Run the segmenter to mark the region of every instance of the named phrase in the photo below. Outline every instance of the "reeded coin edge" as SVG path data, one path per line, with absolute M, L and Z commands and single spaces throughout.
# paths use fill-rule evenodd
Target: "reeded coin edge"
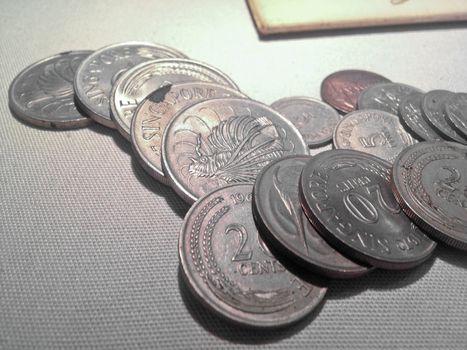
M 316 310 L 318 306 L 324 302 L 324 298 L 327 291 L 327 287 L 322 287 L 312 286 L 320 289 L 320 293 L 307 308 L 303 308 L 300 312 L 291 317 L 289 315 L 272 320 L 258 321 L 257 317 L 253 314 L 242 311 L 221 303 L 219 304 L 216 297 L 212 298 L 200 288 L 194 280 L 192 271 L 189 267 L 188 259 L 185 255 L 185 246 L 184 233 L 187 227 L 191 217 L 197 208 L 209 197 L 213 196 L 217 192 L 222 191 L 228 188 L 238 186 L 247 186 L 251 188 L 254 185 L 247 183 L 236 183 L 219 188 L 209 193 L 195 202 L 186 214 L 180 231 L 178 243 L 179 259 L 184 280 L 192 294 L 206 307 L 224 319 L 241 326 L 251 326 L 257 328 L 279 328 L 293 324 L 303 319 L 312 314 Z M 234 310 L 237 313 L 226 313 L 225 309 Z
M 412 149 L 405 149 L 397 158 L 392 168 L 390 180 L 391 188 L 395 196 L 396 200 L 399 204 L 404 212 L 415 224 L 421 228 L 423 232 L 438 241 L 442 242 L 455 248 L 467 251 L 467 241 L 463 242 L 443 232 L 438 228 L 425 221 L 417 208 L 423 208 L 424 206 L 420 205 L 419 200 L 414 196 L 409 194 L 413 192 L 408 190 L 404 191 L 406 187 L 406 178 L 401 178 L 401 174 L 396 171 L 396 167 L 404 167 L 404 165 L 400 165 L 403 156 Z M 429 142 L 433 146 L 439 146 L 441 142 Z M 445 141 L 441 143 L 450 143 L 455 145 L 455 142 Z M 408 199 L 404 193 L 407 192 Z

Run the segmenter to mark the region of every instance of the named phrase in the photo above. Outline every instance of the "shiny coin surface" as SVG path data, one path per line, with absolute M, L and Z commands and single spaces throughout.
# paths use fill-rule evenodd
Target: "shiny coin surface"
M 357 109 L 357 100 L 361 92 L 370 86 L 378 83 L 391 82 L 388 79 L 375 73 L 361 70 L 344 70 L 333 73 L 324 79 L 321 86 L 321 96 L 323 100 L 335 108 L 342 112 L 347 113 L 351 112 Z
M 445 102 L 445 109 L 444 109 L 447 122 L 454 129 L 465 139 L 467 139 L 467 93 L 458 93 L 453 95 Z
M 272 162 L 261 171 L 256 180 L 253 193 L 253 213 L 264 241 L 271 244 L 290 259 L 302 265 L 311 270 L 332 278 L 351 278 L 360 276 L 369 272 L 371 268 L 349 260 L 327 244 L 325 240 L 316 232 L 303 211 L 300 203 L 298 186 L 302 169 L 311 158 L 310 156 L 288 156 Z
M 394 115 L 398 115 L 399 106 L 402 99 L 403 99 L 408 95 L 415 92 L 422 93 L 420 89 L 408 85 L 397 83 L 382 83 L 380 84 L 376 84 L 369 87 L 360 94 L 358 100 L 358 109 L 375 109 L 385 111 Z
M 323 299 L 326 292 L 326 288 L 316 286 L 299 278 L 287 270 L 275 259 L 259 236 L 251 211 L 252 185 L 238 184 L 218 189 L 197 202 L 186 215 L 179 239 L 179 255 L 184 277 L 189 287 L 204 305 L 226 318 L 241 324 L 259 327 L 275 327 L 290 324 L 308 315 Z
M 302 137 L 296 128 L 276 111 L 261 103 L 247 99 L 223 98 L 204 101 L 187 108 L 175 116 L 167 127 L 163 136 L 162 159 L 164 172 L 174 190 L 187 202 L 191 203 L 213 190 L 228 184 L 243 182 L 253 183 L 260 170 L 271 161 L 286 155 L 297 154 L 308 154 L 308 149 Z
M 307 144 L 312 147 L 324 144 L 331 141 L 333 132 L 335 127 L 341 118 L 335 109 L 321 101 L 307 97 L 289 97 L 278 100 L 270 106 L 283 115 L 286 119 L 290 120 L 295 127 L 299 130 Z
M 398 201 L 408 216 L 430 235 L 436 239 L 463 250 L 467 250 L 467 146 L 451 142 L 423 142 L 409 148 L 402 152 L 394 164 L 391 182 Z
M 198 81 L 214 83 L 226 86 L 238 90 L 235 84 L 223 73 L 218 70 L 203 63 L 186 59 L 163 59 L 141 63 L 126 72 L 117 80 L 112 89 L 110 105 L 111 111 L 111 116 L 121 134 L 130 141 L 130 131 L 131 121 L 136 110 L 138 104 L 151 93 L 163 86 L 169 84 Z
M 360 152 L 345 150 L 334 150 L 321 153 L 310 160 L 302 172 L 299 189 L 302 205 L 307 215 L 319 232 L 333 247 L 357 260 L 385 269 L 405 269 L 413 267 L 428 259 L 437 244 L 427 237 L 404 213 L 396 201 L 390 187 L 391 168 L 390 164 L 374 156 Z
M 168 184 L 168 179 L 163 173 L 161 161 L 161 154 L 162 138 L 165 128 L 175 114 L 182 109 L 195 103 L 209 99 L 225 97 L 247 97 L 238 91 L 221 85 L 201 82 L 192 82 L 173 85 L 167 85 L 159 89 L 152 93 L 144 100 L 139 105 L 132 120 L 131 131 L 131 138 L 133 149 L 138 160 L 145 170 L 152 176 L 164 184 Z
M 446 102 L 454 93 L 444 90 L 434 90 L 427 93 L 423 99 L 422 106 L 423 115 L 428 124 L 434 128 L 446 141 L 455 141 L 461 143 L 467 143 L 467 142 L 462 136 L 458 134 L 456 130 L 450 126 L 445 115 L 444 106 Z
M 379 110 L 361 110 L 350 113 L 343 118 L 335 128 L 333 140 L 335 148 L 340 149 L 349 149 L 356 150 L 377 156 L 392 163 L 400 152 L 405 148 L 417 142 L 404 128 L 400 123 L 398 117 L 392 114 Z
M 439 141 L 443 139 L 440 136 L 425 120 L 422 115 L 421 104 L 425 94 L 419 93 L 412 93 L 402 100 L 399 109 L 399 115 L 401 124 L 415 137 L 419 140 L 424 141 Z
M 110 117 L 110 110 L 109 103 L 112 86 L 121 74 L 130 68 L 142 62 L 161 58 L 178 57 L 186 57 L 185 55 L 171 48 L 150 43 L 130 42 L 111 45 L 103 48 L 95 52 L 82 62 L 77 71 L 74 82 L 74 89 L 78 105 L 85 113 L 98 122 L 110 128 L 116 128 Z
M 77 109 L 74 102 L 73 82 L 76 70 L 79 65 L 93 51 L 69 51 L 47 58 L 35 63 L 22 71 L 12 82 L 9 89 L 9 104 L 12 111 L 17 117 L 31 124 L 42 127 L 55 128 L 75 128 L 89 125 L 93 120 L 81 114 Z

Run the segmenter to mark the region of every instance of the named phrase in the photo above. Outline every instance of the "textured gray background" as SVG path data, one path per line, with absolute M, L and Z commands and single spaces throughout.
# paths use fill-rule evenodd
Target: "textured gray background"
M 0 349 L 33 348 L 89 347 L 112 348 L 225 348 L 261 346 L 275 348 L 434 348 L 467 349 L 467 255 L 441 246 L 433 259 L 417 269 L 402 273 L 378 271 L 360 280 L 332 283 L 326 302 L 316 315 L 293 327 L 279 331 L 254 331 L 235 328 L 207 312 L 194 301 L 184 288 L 178 273 L 177 236 L 186 207 L 171 190 L 157 183 L 142 171 L 132 156 L 128 143 L 116 132 L 97 125 L 77 131 L 47 131 L 24 125 L 11 116 L 7 103 L 7 90 L 10 82 L 21 69 L 41 58 L 69 49 L 95 49 L 111 43 L 128 40 L 146 40 L 173 46 L 193 58 L 208 62 L 229 74 L 247 95 L 267 103 L 288 95 L 319 96 L 320 83 L 327 74 L 342 68 L 362 68 L 378 72 L 393 80 L 415 85 L 423 89 L 441 88 L 467 91 L 467 29 L 465 25 L 442 25 L 314 34 L 263 41 L 259 40 L 244 2 L 239 0 L 167 1 L 51 1 L 1 0 L 0 20 Z

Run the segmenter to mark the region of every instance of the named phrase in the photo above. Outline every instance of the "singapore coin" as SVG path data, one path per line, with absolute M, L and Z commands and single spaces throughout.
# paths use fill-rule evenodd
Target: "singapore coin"
M 231 98 L 221 98 L 200 102 L 183 110 L 175 116 L 166 128 L 163 136 L 162 157 L 163 170 L 174 190 L 187 202 L 191 203 L 215 189 L 229 184 L 241 182 L 253 183 L 260 170 L 271 161 L 286 155 L 297 154 L 308 154 L 308 149 L 302 137 L 296 128 L 276 111 L 261 103 L 247 99 Z
M 375 109 L 385 111 L 394 115 L 398 115 L 399 106 L 401 101 L 409 94 L 416 92 L 423 93 L 420 89 L 408 85 L 397 83 L 381 83 L 370 86 L 359 95 L 358 102 L 358 109 Z
M 127 42 L 107 46 L 95 52 L 84 60 L 78 68 L 76 72 L 74 83 L 74 89 L 76 97 L 76 101 L 81 109 L 94 120 L 110 128 L 115 128 L 110 116 L 110 110 L 109 103 L 112 86 L 121 74 L 130 68 L 142 62 L 161 58 L 180 57 L 186 57 L 185 55 L 171 48 L 164 46 L 150 43 L 132 42 Z
M 307 215 L 322 236 L 335 248 L 356 260 L 384 269 L 408 269 L 420 264 L 431 256 L 437 244 L 430 239 L 404 214 L 393 195 L 390 184 L 391 165 L 377 157 L 360 152 L 348 150 L 332 150 L 314 156 L 304 168 L 301 176 L 299 190 L 302 205 Z
M 299 130 L 307 144 L 311 147 L 322 145 L 331 141 L 334 129 L 340 119 L 340 117 L 336 110 L 327 104 L 321 101 L 307 97 L 287 97 L 274 102 L 271 107 L 280 113 L 287 119 L 291 121 L 294 126 Z
M 392 163 L 400 152 L 405 148 L 417 142 L 404 128 L 400 123 L 399 118 L 395 115 L 379 110 L 360 110 L 348 114 L 343 118 L 335 128 L 333 141 L 336 149 L 350 149 L 372 154 Z
M 79 112 L 76 107 L 74 101 L 73 82 L 76 70 L 79 65 L 93 51 L 69 51 L 47 58 L 35 63 L 23 70 L 11 83 L 9 91 L 9 104 L 14 115 L 28 123 L 41 127 L 67 129 L 81 127 L 88 125 L 93 121 Z
M 345 257 L 327 244 L 310 223 L 302 209 L 299 198 L 298 185 L 302 169 L 311 158 L 310 156 L 287 156 L 272 162 L 263 169 L 258 176 L 254 186 L 253 195 L 253 214 L 260 230 L 261 235 L 265 242 L 270 244 L 290 259 L 313 271 L 332 278 L 352 278 L 361 276 L 369 272 L 371 268 L 352 261 Z
M 321 95 L 322 99 L 333 107 L 342 112 L 347 113 L 351 112 L 357 109 L 357 100 L 360 93 L 370 86 L 378 83 L 391 82 L 388 79 L 375 73 L 361 70 L 343 70 L 334 73 L 326 77 L 323 81 L 321 87 Z
M 434 128 L 446 141 L 455 141 L 461 143 L 467 144 L 467 141 L 452 127 L 449 124 L 446 117 L 444 108 L 447 101 L 454 93 L 444 90 L 434 90 L 427 93 L 423 99 L 422 106 L 423 115 L 428 124 Z
M 423 142 L 404 150 L 399 156 L 394 165 L 391 183 L 397 200 L 407 215 L 431 236 L 436 239 L 457 248 L 467 250 L 467 146 L 452 142 Z
M 161 161 L 161 152 L 162 136 L 167 125 L 176 114 L 179 111 L 195 103 L 209 99 L 225 97 L 246 97 L 238 91 L 221 85 L 202 82 L 190 82 L 181 84 L 167 85 L 162 87 L 152 93 L 140 103 L 132 119 L 131 130 L 131 140 L 133 149 L 138 160 L 144 169 L 152 176 L 164 184 L 168 184 L 168 179 L 163 173 Z
M 197 81 L 216 83 L 222 85 L 238 90 L 235 84 L 223 73 L 214 68 L 203 63 L 192 60 L 172 58 L 174 59 L 163 59 L 144 62 L 123 73 L 113 86 L 110 100 L 111 116 L 121 134 L 128 140 L 130 140 L 130 131 L 131 121 L 139 103 L 151 93 L 164 85 Z
M 196 202 L 187 214 L 180 233 L 179 244 L 179 256 L 182 269 L 187 285 L 194 295 L 208 308 L 227 319 L 243 325 L 259 327 L 275 327 L 287 325 L 297 321 L 310 313 L 322 302 L 326 292 L 326 288 L 315 285 L 291 273 L 273 256 L 259 236 L 251 211 L 252 185 L 246 184 L 235 184 L 218 189 Z
M 458 93 L 454 94 L 446 101 L 444 110 L 445 112 L 446 119 L 449 125 L 459 133 L 463 138 L 467 140 L 467 93 Z
M 421 105 L 424 95 L 421 93 L 412 93 L 402 100 L 399 109 L 400 122 L 416 139 L 423 141 L 439 141 L 443 139 L 440 136 L 425 120 L 422 115 Z

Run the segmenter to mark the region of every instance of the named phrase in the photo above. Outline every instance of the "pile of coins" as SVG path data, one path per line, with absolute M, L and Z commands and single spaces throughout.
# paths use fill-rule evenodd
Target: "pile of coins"
M 416 88 L 392 82 L 378 74 L 355 70 L 339 71 L 325 78 L 320 89 L 323 101 L 307 97 L 282 98 L 269 106 L 246 97 L 228 76 L 207 64 L 192 60 L 176 50 L 160 45 L 144 43 L 121 43 L 94 51 L 72 51 L 45 59 L 27 68 L 16 77 L 9 89 L 9 107 L 18 118 L 39 126 L 55 128 L 85 127 L 93 121 L 118 130 L 131 144 L 141 166 L 155 179 L 172 187 L 177 194 L 192 206 L 185 218 L 179 239 L 180 262 L 187 285 L 206 307 L 238 324 L 261 327 L 276 327 L 293 323 L 312 312 L 324 299 L 327 289 L 323 278 L 358 278 L 376 268 L 398 270 L 412 268 L 429 259 L 439 241 L 467 251 L 467 94 L 436 90 L 425 93 Z M 334 149 L 321 148 L 332 143 Z

